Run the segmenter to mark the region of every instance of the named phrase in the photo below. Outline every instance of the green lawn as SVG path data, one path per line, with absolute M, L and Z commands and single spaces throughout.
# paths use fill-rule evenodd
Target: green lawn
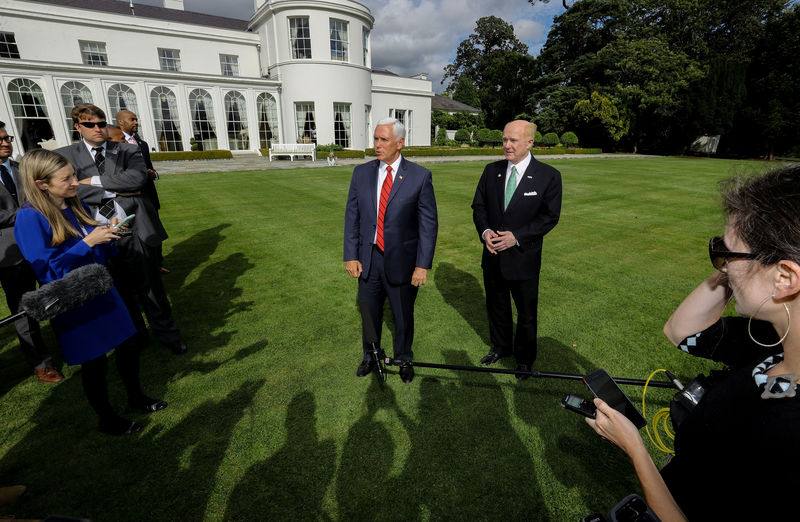
M 622 497 L 640 489 L 625 455 L 595 435 L 580 417 L 559 407 L 564 392 L 588 394 L 581 382 L 532 379 L 521 383 L 509 376 L 419 369 L 413 384 L 403 384 L 393 368 L 387 383 L 354 377 L 360 357 L 360 321 L 356 307 L 356 282 L 345 274 L 341 257 L 344 206 L 351 168 L 325 168 L 164 176 L 159 183 L 163 220 L 171 236 L 163 248 L 171 272 L 164 279 L 190 353 L 178 358 L 154 343 L 141 357 L 145 391 L 170 403 L 167 411 L 134 417 L 147 425 L 139 437 L 113 438 L 96 433 L 94 416 L 82 394 L 77 368 L 63 368 L 67 380 L 55 386 L 35 382 L 23 361 L 11 326 L 0 331 L 0 485 L 22 483 L 30 488 L 21 501 L 0 510 L 24 518 L 56 513 L 102 520 L 303 519 L 489 520 L 494 519 L 573 520 L 595 511 L 607 512 Z M 761 164 L 717 160 L 657 159 L 594 159 L 544 160 L 563 172 L 564 198 L 561 222 L 545 240 L 539 311 L 539 370 L 583 374 L 602 366 L 615 376 L 646 378 L 653 369 L 668 368 L 685 382 L 711 367 L 672 348 L 660 330 L 678 302 L 712 270 L 707 255 L 707 239 L 723 230 L 715 196 L 717 182 L 736 171 L 761 168 Z M 432 164 L 441 227 L 433 268 L 416 304 L 415 359 L 426 362 L 474 365 L 488 350 L 478 239 L 471 220 L 470 205 L 482 163 Z M 667 404 L 672 391 L 648 390 L 648 417 Z M 125 398 L 114 365 L 110 365 L 112 400 L 122 408 Z M 641 401 L 641 387 L 625 387 L 636 403 Z

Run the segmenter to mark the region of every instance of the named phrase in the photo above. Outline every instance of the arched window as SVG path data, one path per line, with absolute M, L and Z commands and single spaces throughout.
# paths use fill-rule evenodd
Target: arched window
M 193 137 L 200 150 L 213 150 L 218 148 L 218 142 L 215 127 L 213 104 L 211 96 L 208 92 L 202 89 L 194 89 L 189 95 L 190 116 L 192 120 Z
M 230 91 L 225 96 L 224 101 L 228 135 L 231 150 L 245 150 L 249 149 L 249 139 L 246 116 L 246 105 L 245 100 L 242 94 L 236 91 Z
M 92 95 L 87 86 L 80 82 L 74 81 L 69 81 L 62 85 L 60 92 L 62 103 L 65 113 L 67 128 L 73 142 L 80 141 L 80 134 L 74 128 L 73 121 L 70 115 L 72 110 L 76 105 L 84 103 L 93 103 Z
M 160 85 L 152 90 L 150 96 L 157 142 L 160 151 L 183 151 L 183 145 L 180 130 L 179 120 L 176 97 L 172 91 L 168 88 Z
M 262 93 L 257 98 L 257 106 L 259 117 L 259 129 L 260 147 L 268 149 L 272 143 L 280 143 L 277 116 L 277 106 L 275 98 L 270 93 Z
M 111 114 L 107 115 L 109 120 L 116 125 L 116 114 L 121 110 L 128 110 L 138 115 L 138 107 L 135 94 L 131 87 L 124 84 L 119 83 L 111 86 L 108 90 L 108 98 Z
M 33 81 L 21 77 L 8 82 L 8 92 L 11 102 L 21 146 L 26 151 L 41 147 L 40 142 L 49 140 L 54 138 L 53 130 L 48 118 L 45 100 L 41 88 Z

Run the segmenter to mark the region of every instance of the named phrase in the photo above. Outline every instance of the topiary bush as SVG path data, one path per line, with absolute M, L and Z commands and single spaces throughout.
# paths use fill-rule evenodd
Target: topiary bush
M 489 142 L 493 145 L 497 145 L 502 144 L 503 140 L 503 131 L 501 130 L 492 130 L 490 135 L 491 141 Z
M 436 137 L 435 144 L 440 145 L 444 145 L 447 140 L 447 134 L 446 129 L 443 127 L 438 130 Z
M 561 136 L 560 141 L 564 146 L 569 147 L 578 147 L 579 141 L 577 136 L 574 132 L 568 131 Z
M 471 133 L 466 129 L 459 129 L 455 135 L 455 141 L 461 143 L 467 143 L 471 141 Z
M 543 137 L 543 136 L 541 132 L 537 130 L 535 133 L 534 143 L 537 145 L 540 145 L 542 141 Z
M 193 160 L 204 159 L 229 159 L 234 158 L 230 150 L 209 150 L 207 151 L 185 151 L 163 152 L 151 152 L 151 161 Z
M 544 135 L 540 143 L 542 145 L 551 147 L 559 145 L 559 138 L 557 134 L 553 132 L 551 132 Z

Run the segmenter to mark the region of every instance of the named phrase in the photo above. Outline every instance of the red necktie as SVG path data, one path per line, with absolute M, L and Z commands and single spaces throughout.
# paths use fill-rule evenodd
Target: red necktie
M 386 176 L 382 186 L 378 212 L 376 241 L 378 248 L 382 251 L 384 251 L 384 239 L 383 235 L 384 229 L 384 218 L 389 195 L 390 194 L 393 182 L 392 175 L 392 167 L 387 165 L 386 172 Z

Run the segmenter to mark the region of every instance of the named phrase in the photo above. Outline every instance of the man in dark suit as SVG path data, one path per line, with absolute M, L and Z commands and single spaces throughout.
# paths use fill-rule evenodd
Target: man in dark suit
M 125 141 L 138 147 L 142 153 L 148 175 L 148 179 L 142 190 L 143 195 L 147 196 L 151 201 L 156 211 L 156 217 L 160 208 L 160 202 L 155 183 L 159 178 L 157 171 L 155 170 L 151 160 L 149 147 L 147 143 L 139 137 L 138 132 L 139 125 L 137 115 L 131 111 L 127 110 L 120 110 L 115 117 L 118 124 L 124 135 Z M 163 256 L 161 250 L 161 245 L 158 246 L 158 253 L 161 273 L 169 273 L 169 270 L 163 267 Z
M 519 372 L 530 372 L 537 350 L 537 323 L 538 289 L 543 237 L 559 222 L 562 194 L 561 174 L 556 169 L 534 159 L 530 153 L 536 128 L 532 122 L 517 120 L 506 125 L 503 134 L 503 146 L 506 159 L 487 165 L 479 181 L 472 205 L 475 226 L 485 247 L 481 256 L 492 349 L 480 362 L 485 365 L 493 364 L 501 358 L 514 354 Z M 512 338 L 513 320 L 510 300 L 512 296 L 518 313 L 516 335 Z M 517 374 L 517 379 L 525 379 L 530 376 Z
M 0 284 L 5 292 L 7 304 L 12 314 L 19 312 L 19 306 L 23 293 L 36 290 L 36 279 L 32 270 L 21 254 L 14 237 L 14 224 L 20 201 L 24 200 L 23 188 L 19 178 L 18 163 L 10 159 L 13 153 L 13 136 L 8 135 L 4 122 L 0 121 Z M 41 382 L 59 382 L 64 378 L 52 365 L 51 358 L 41 336 L 39 325 L 35 320 L 26 317 L 19 319 L 14 323 L 24 356 L 33 369 L 35 375 Z
M 105 114 L 100 108 L 90 104 L 81 104 L 74 107 L 71 114 L 75 128 L 81 135 L 81 141 L 57 150 L 70 161 L 79 180 L 78 196 L 94 209 L 113 205 L 115 217 L 120 218 L 135 214 L 131 235 L 117 240 L 120 253 L 112 268 L 115 283 L 122 296 L 141 335 L 147 335 L 136 304 L 138 300 L 159 342 L 177 354 L 186 353 L 187 349 L 172 318 L 171 307 L 164 290 L 159 271 L 158 248 L 166 235 L 151 201 L 141 192 L 149 179 L 140 149 L 132 145 L 107 141 Z M 102 223 L 105 218 L 97 211 L 94 217 Z
M 401 150 L 404 144 L 405 128 L 397 119 L 389 118 L 378 122 L 374 134 L 374 148 L 378 159 L 356 167 L 352 176 L 345 213 L 344 254 L 345 268 L 349 275 L 358 279 L 358 300 L 366 305 L 372 325 L 380 341 L 384 302 L 389 299 L 395 323 L 394 346 L 394 358 L 400 362 L 400 376 L 404 382 L 411 382 L 414 378 L 412 345 L 414 330 L 414 304 L 419 286 L 424 286 L 427 280 L 427 271 L 431 269 L 438 229 L 437 209 L 430 171 L 402 157 Z M 377 365 L 369 351 L 365 328 L 362 323 L 363 358 L 357 370 L 357 377 L 367 376 Z

